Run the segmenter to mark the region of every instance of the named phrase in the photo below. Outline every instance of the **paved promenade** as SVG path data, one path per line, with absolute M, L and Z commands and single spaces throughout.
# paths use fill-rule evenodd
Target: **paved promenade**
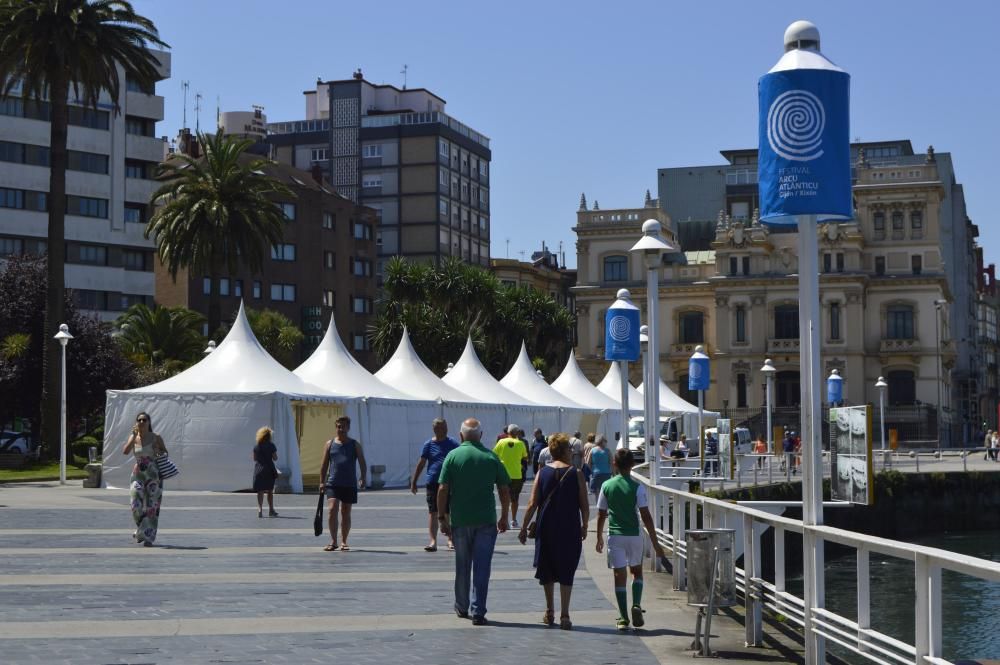
M 276 496 L 280 518 L 257 519 L 254 495 L 166 491 L 156 548 L 141 548 L 130 541 L 133 528 L 124 491 L 81 489 L 78 482 L 63 488 L 54 483 L 0 486 L 0 660 L 4 663 L 144 664 L 179 663 L 460 663 L 624 663 L 642 665 L 689 660 L 695 614 L 671 588 L 669 575 L 648 573 L 644 604 L 648 608 L 646 629 L 621 635 L 612 627 L 615 617 L 610 575 L 589 534 L 572 599 L 573 632 L 538 624 L 545 603 L 531 567 L 532 547 L 520 545 L 512 532 L 499 537 L 488 604 L 489 626 L 477 627 L 453 614 L 453 555 L 443 547 L 436 553 L 424 553 L 427 514 L 423 496 L 399 490 L 363 493 L 355 510 L 350 552 L 322 552 L 327 536 L 312 536 L 313 496 Z M 712 646 L 732 662 L 793 662 L 799 659 L 796 647 L 744 649 L 742 625 L 723 615 L 714 620 Z

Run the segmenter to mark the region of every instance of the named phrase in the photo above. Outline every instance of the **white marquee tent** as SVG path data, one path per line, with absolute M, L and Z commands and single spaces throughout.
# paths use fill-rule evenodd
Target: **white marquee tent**
M 697 413 L 698 409 L 696 405 L 691 404 L 678 395 L 660 378 L 659 381 L 659 392 L 660 412 L 668 414 Z M 636 389 L 640 394 L 644 395 L 644 384 L 642 384 Z
M 602 381 L 597 385 L 597 389 L 610 398 L 615 402 L 617 408 L 621 410 L 621 374 L 619 368 L 616 363 L 612 363 Z M 630 413 L 643 413 L 644 396 L 634 387 L 630 383 L 627 384 L 628 396 L 628 405 Z

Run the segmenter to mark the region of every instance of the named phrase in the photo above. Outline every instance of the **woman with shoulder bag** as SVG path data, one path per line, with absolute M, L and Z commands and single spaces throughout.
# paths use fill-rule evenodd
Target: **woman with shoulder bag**
M 147 547 L 152 547 L 157 535 L 158 519 L 161 506 L 162 488 L 160 474 L 156 461 L 157 455 L 167 455 L 167 450 L 161 436 L 153 432 L 151 419 L 148 413 L 142 412 L 137 415 L 131 435 L 121 451 L 125 455 L 134 454 L 135 461 L 130 480 L 130 494 L 132 515 L 137 528 L 133 535 L 133 539 Z
M 569 437 L 564 433 L 550 435 L 548 446 L 553 461 L 539 469 L 529 502 L 518 537 L 523 545 L 530 535 L 535 538 L 534 566 L 536 570 L 535 576 L 543 587 L 547 607 L 541 622 L 549 626 L 554 625 L 554 586 L 557 581 L 560 585 L 561 614 L 559 627 L 569 631 L 572 627 L 569 615 L 569 605 L 575 573 L 578 566 L 582 550 L 582 542 L 586 537 L 589 518 L 589 504 L 583 475 L 571 462 Z M 537 510 L 537 523 L 531 524 Z

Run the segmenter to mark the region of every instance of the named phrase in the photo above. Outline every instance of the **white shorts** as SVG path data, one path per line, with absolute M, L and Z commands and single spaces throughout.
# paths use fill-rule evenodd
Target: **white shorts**
M 614 569 L 638 566 L 643 563 L 643 537 L 639 535 L 635 536 L 609 535 L 607 542 L 607 549 L 608 567 Z

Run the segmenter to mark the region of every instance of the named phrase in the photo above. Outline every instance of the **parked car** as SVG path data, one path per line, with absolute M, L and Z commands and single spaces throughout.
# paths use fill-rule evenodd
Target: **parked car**
M 753 450 L 753 440 L 750 432 L 748 428 L 736 428 L 733 432 L 731 440 L 732 448 L 735 454 L 750 454 Z M 710 434 L 718 439 L 717 427 L 706 428 L 706 436 Z
M 0 434 L 0 453 L 9 453 L 26 454 L 34 448 L 31 442 L 30 434 L 4 430 Z

